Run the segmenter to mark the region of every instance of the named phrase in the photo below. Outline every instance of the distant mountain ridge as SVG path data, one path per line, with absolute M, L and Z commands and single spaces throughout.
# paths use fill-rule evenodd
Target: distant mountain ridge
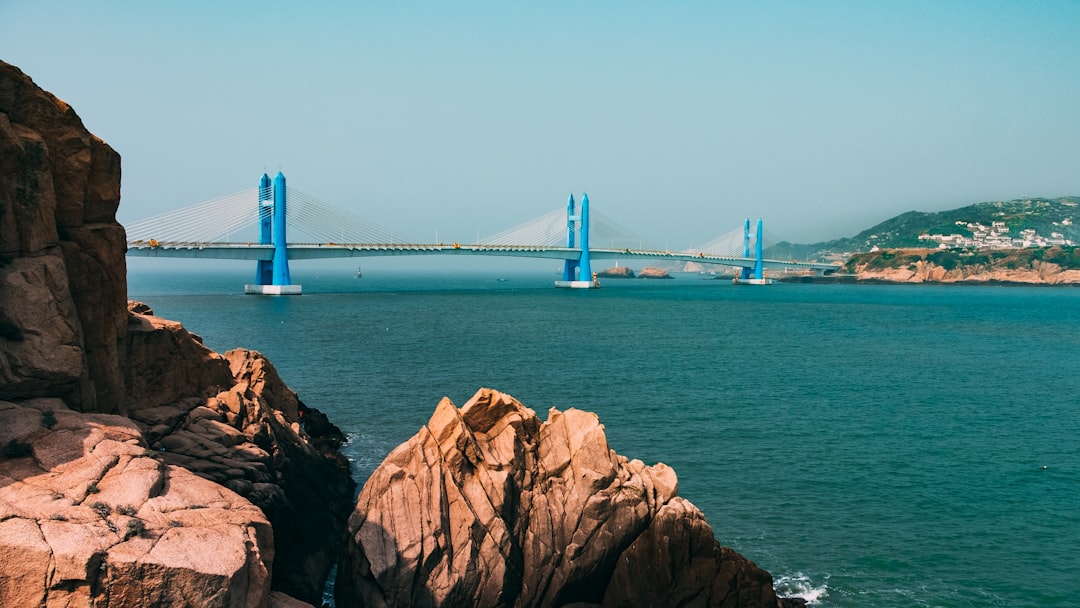
M 1032 229 L 1044 237 L 1058 232 L 1066 239 L 1080 242 L 1080 196 L 1067 196 L 1058 198 L 1028 198 L 1005 201 L 982 202 L 951 210 L 936 212 L 910 211 L 891 218 L 851 237 L 811 244 L 795 244 L 783 242 L 767 247 L 764 253 L 766 257 L 805 259 L 818 259 L 845 253 L 867 252 L 874 247 L 886 248 L 937 247 L 936 243 L 918 239 L 922 234 L 972 234 L 965 224 L 981 224 L 988 227 L 995 222 L 1004 222 L 1009 229 L 1009 234 L 1018 236 L 1022 230 Z M 961 221 L 965 226 L 957 225 Z

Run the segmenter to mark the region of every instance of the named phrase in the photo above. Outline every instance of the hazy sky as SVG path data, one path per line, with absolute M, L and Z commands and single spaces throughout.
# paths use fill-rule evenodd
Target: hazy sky
M 741 225 L 743 217 L 763 217 L 768 231 L 789 241 L 808 242 L 848 236 L 905 210 L 935 211 L 986 200 L 1080 194 L 1080 2 L 535 2 L 155 2 L 0 0 L 0 56 L 75 108 L 89 128 L 123 155 L 121 221 L 130 221 L 255 187 L 262 172 L 284 171 L 292 187 L 419 240 L 472 241 L 564 206 L 568 193 L 588 192 L 595 209 L 658 245 L 688 248 Z

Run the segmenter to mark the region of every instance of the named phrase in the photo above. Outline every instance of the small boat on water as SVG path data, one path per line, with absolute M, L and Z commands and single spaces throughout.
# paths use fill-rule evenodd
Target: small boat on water
M 358 267 L 356 274 L 356 278 L 361 278 L 362 276 L 362 268 L 360 267 Z

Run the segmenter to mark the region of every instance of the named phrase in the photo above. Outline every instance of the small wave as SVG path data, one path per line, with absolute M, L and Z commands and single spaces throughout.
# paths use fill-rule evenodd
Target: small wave
M 808 605 L 813 605 L 819 602 L 828 595 L 826 582 L 816 586 L 809 576 L 802 573 L 796 573 L 789 576 L 780 576 L 774 580 L 774 587 L 777 595 L 784 597 L 793 597 L 805 600 Z

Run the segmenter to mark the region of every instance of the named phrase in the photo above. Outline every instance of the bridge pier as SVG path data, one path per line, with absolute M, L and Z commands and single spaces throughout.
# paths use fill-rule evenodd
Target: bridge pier
M 762 248 L 763 226 L 762 219 L 758 218 L 756 228 L 755 249 L 754 256 L 756 261 L 754 267 L 741 267 L 739 275 L 732 281 L 736 284 L 765 285 L 773 281 L 764 277 Z M 748 217 L 744 223 L 744 239 L 743 258 L 750 258 L 750 221 Z
M 302 285 L 292 284 L 288 263 L 286 231 L 286 178 L 280 171 L 274 178 L 272 188 L 268 175 L 264 174 L 260 180 L 258 209 L 260 229 L 260 244 L 274 244 L 273 258 L 269 260 L 259 260 L 257 264 L 255 284 L 245 285 L 245 294 L 278 295 L 301 295 Z
M 575 247 L 575 222 L 580 222 L 581 232 L 580 240 L 581 244 L 581 254 L 578 260 L 566 260 L 562 280 L 555 281 L 555 286 L 561 288 L 597 288 L 599 284 L 594 273 L 592 272 L 588 238 L 589 234 L 589 203 L 587 193 L 582 195 L 581 210 L 581 215 L 575 215 L 575 203 L 573 195 L 569 196 L 567 207 L 568 240 L 567 247 L 571 249 Z

